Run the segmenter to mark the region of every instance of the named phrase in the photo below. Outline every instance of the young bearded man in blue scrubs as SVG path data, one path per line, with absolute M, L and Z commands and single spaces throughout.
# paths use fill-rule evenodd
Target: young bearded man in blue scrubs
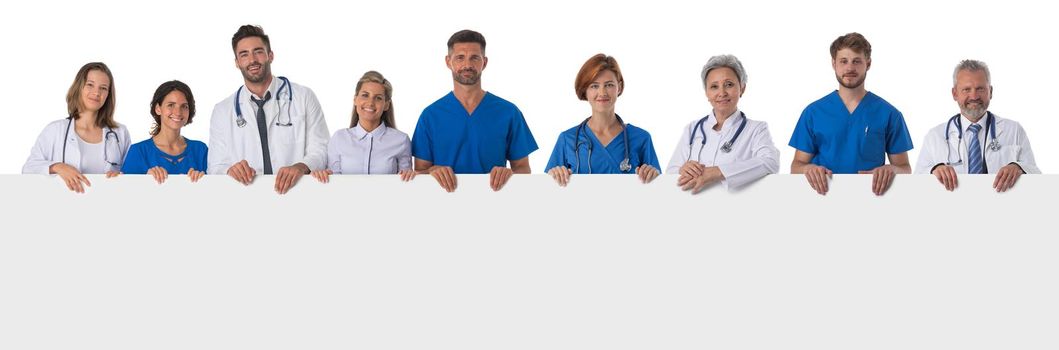
M 463 30 L 452 35 L 448 42 L 448 53 L 444 60 L 452 72 L 454 85 L 453 91 L 425 108 L 419 119 L 412 138 L 412 153 L 415 158 L 415 168 L 418 173 L 431 175 L 447 192 L 456 190 L 456 173 L 489 174 L 491 188 L 495 191 L 500 190 L 514 173 L 527 174 L 531 172 L 528 156 L 538 147 L 520 110 L 513 104 L 482 89 L 480 77 L 488 61 L 485 55 L 486 40 L 479 32 Z
M 831 174 L 873 174 L 872 191 L 877 195 L 882 195 L 888 190 L 896 174 L 910 174 L 911 170 L 907 152 L 914 147 L 902 115 L 897 109 L 877 95 L 867 91 L 864 85 L 867 73 L 871 65 L 871 44 L 859 33 L 849 33 L 836 39 L 831 46 L 832 65 L 839 84 L 839 89 L 807 106 L 802 113 L 789 143 L 796 151 L 791 167 L 792 174 L 804 173 L 811 187 L 823 196 L 828 190 L 828 182 Z M 890 164 L 885 163 L 888 156 Z

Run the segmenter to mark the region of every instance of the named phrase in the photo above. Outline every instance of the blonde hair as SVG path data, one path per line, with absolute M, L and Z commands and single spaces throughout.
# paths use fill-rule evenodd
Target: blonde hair
M 382 85 L 384 89 L 385 100 L 389 107 L 381 115 L 381 120 L 385 126 L 396 129 L 394 114 L 394 110 L 392 102 L 392 86 L 390 82 L 383 77 L 381 73 L 374 71 L 368 71 L 359 79 L 355 89 L 355 94 L 359 94 L 363 84 L 370 82 L 376 83 Z M 357 112 L 357 107 L 354 105 L 351 118 L 350 128 L 355 127 L 359 121 L 359 116 Z

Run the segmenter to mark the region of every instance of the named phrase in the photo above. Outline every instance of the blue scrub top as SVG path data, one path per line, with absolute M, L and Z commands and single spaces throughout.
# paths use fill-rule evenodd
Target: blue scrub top
M 812 103 L 803 110 L 788 145 L 801 151 L 815 155 L 811 163 L 825 167 L 839 174 L 855 174 L 862 170 L 870 170 L 885 164 L 887 154 L 898 154 L 910 151 L 913 147 L 907 126 L 901 113 L 889 103 L 871 92 L 867 93 L 851 115 L 836 91 Z
M 591 130 L 586 126 L 581 129 L 580 139 L 577 132 L 580 124 L 563 132 L 559 136 L 544 172 L 556 166 L 567 166 L 575 174 L 611 174 L 634 173 L 641 164 L 648 164 L 660 170 L 659 163 L 650 134 L 643 129 L 627 123 L 624 131 L 613 139 L 607 146 L 603 146 Z M 627 172 L 621 172 L 619 165 L 625 158 L 625 149 L 624 133 L 628 133 L 629 145 L 629 161 L 632 168 Z M 589 150 L 590 146 L 592 150 L 590 158 Z M 579 139 L 581 144 L 577 146 Z
M 522 113 L 514 104 L 487 92 L 472 114 L 468 114 L 454 94 L 451 92 L 424 109 L 418 121 L 412 139 L 412 153 L 416 158 L 432 162 L 433 164 L 452 167 L 455 173 L 485 174 L 490 172 L 495 166 L 506 167 L 508 160 L 518 160 L 526 157 L 538 148 Z
M 170 174 L 186 174 L 191 168 L 202 172 L 207 170 L 207 160 L 208 148 L 204 142 L 185 139 L 187 146 L 183 153 L 175 156 L 167 154 L 156 147 L 152 139 L 145 140 L 132 145 L 129 150 L 121 170 L 124 174 L 146 174 L 149 169 L 160 165 Z

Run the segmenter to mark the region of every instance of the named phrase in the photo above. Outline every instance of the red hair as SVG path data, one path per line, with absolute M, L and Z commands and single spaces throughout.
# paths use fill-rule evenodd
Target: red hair
M 587 100 L 586 95 L 586 91 L 588 87 L 602 72 L 607 70 L 611 71 L 615 74 L 618 84 L 623 87 L 623 77 L 619 66 L 615 58 L 601 53 L 591 57 L 584 63 L 575 80 L 575 93 L 580 100 Z M 624 89 L 620 89 L 618 95 L 619 97 Z

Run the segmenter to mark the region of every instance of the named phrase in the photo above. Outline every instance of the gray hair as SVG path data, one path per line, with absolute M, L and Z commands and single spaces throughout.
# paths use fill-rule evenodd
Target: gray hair
M 955 87 L 957 83 L 957 79 L 958 73 L 962 70 L 966 70 L 971 72 L 984 71 L 986 79 L 988 84 L 991 86 L 991 76 L 990 71 L 987 65 L 983 61 L 969 59 L 965 59 L 958 64 L 954 70 L 953 75 L 953 86 Z
M 703 67 L 700 78 L 705 89 L 707 84 L 705 79 L 710 71 L 716 68 L 729 68 L 733 70 L 739 79 L 741 87 L 745 88 L 747 80 L 747 75 L 741 62 L 733 55 L 725 54 L 711 57 Z

